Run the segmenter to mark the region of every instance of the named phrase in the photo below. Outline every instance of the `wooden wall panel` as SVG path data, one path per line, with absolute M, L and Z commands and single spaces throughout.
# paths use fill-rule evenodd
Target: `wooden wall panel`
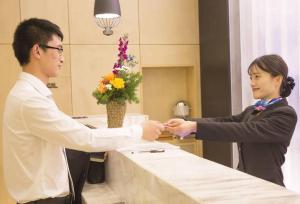
M 139 3 L 140 25 L 140 29 L 141 43 L 144 44 L 199 44 L 199 38 L 198 17 L 198 0 L 150 0 L 140 0 Z
M 141 65 L 142 67 L 153 66 L 195 66 L 197 70 L 198 68 L 199 70 L 199 49 L 198 45 L 141 45 Z
M 20 21 L 20 9 L 19 0 L 8 0 L 10 1 L 4 0 L 0 0 L 0 24 L 1 28 L 0 37 L 0 43 L 11 43 L 13 40 L 13 35 L 15 28 Z
M 22 20 L 34 17 L 40 18 L 44 18 L 53 22 L 59 26 L 64 34 L 64 43 L 68 44 L 69 42 L 69 27 L 68 6 L 68 0 L 20 0 L 21 14 L 21 18 Z

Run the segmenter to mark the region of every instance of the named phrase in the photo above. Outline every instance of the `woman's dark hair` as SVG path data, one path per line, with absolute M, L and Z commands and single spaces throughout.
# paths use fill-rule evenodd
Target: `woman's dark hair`
M 264 55 L 255 59 L 249 66 L 248 68 L 248 72 L 250 75 L 253 66 L 257 66 L 258 67 L 264 71 L 269 73 L 273 76 L 279 76 L 279 75 L 283 76 L 282 85 L 281 83 L 280 92 L 280 96 L 283 97 L 288 97 L 291 93 L 291 92 L 295 85 L 294 79 L 293 78 L 288 76 L 288 67 L 284 60 L 278 55 L 273 54 L 271 55 Z
M 47 44 L 52 38 L 53 34 L 55 34 L 61 38 L 62 41 L 63 39 L 63 34 L 60 29 L 57 25 L 47 20 L 43 19 L 31 18 L 32 19 L 25 20 L 20 23 L 16 29 L 15 33 L 14 34 L 14 38 L 13 45 L 14 53 L 19 62 L 21 66 L 25 65 L 29 63 L 29 55 L 30 51 L 34 44 Z

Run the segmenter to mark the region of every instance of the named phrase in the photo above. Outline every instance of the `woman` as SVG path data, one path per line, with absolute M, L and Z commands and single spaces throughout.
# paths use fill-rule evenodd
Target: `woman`
M 239 151 L 239 162 L 238 169 L 252 175 L 280 185 L 284 186 L 281 168 L 285 160 L 284 156 L 286 152 L 293 134 L 297 120 L 297 116 L 295 111 L 288 103 L 286 99 L 295 85 L 293 78 L 288 76 L 288 69 L 287 65 L 281 57 L 277 55 L 265 55 L 254 60 L 250 65 L 248 69 L 254 99 L 260 99 L 256 104 L 248 107 L 240 114 L 228 117 L 220 118 L 204 118 L 193 121 L 185 121 L 181 119 L 171 119 L 165 123 L 166 129 L 172 133 L 183 137 L 191 133 L 196 133 L 196 138 L 205 140 L 224 141 L 237 142 Z

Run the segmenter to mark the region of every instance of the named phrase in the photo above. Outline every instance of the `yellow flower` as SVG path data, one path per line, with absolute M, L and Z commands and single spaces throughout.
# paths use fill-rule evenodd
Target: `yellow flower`
M 124 88 L 124 82 L 123 78 L 115 78 L 109 82 L 114 86 L 112 87 L 115 87 L 116 89 L 120 89 Z

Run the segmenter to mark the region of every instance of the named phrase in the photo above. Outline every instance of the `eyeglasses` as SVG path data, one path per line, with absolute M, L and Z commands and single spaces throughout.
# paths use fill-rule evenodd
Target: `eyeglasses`
M 38 46 L 45 48 L 54 49 L 58 50 L 59 54 L 62 55 L 63 53 L 63 48 L 59 47 L 55 47 L 42 44 L 41 44 Z

